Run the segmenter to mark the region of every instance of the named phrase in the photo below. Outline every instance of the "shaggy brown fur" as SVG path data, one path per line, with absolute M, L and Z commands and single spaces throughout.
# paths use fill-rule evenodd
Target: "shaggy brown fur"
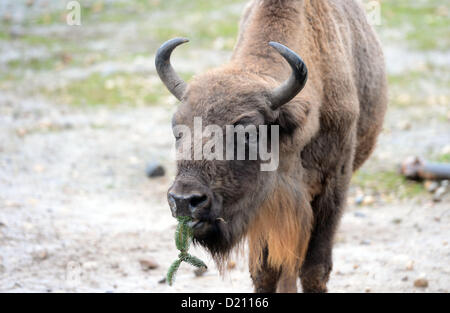
M 191 127 L 195 116 L 203 117 L 203 125 L 216 124 L 223 126 L 236 123 L 280 126 L 280 166 L 276 172 L 259 172 L 259 161 L 179 161 L 177 176 L 170 192 L 181 194 L 206 193 L 211 197 L 211 207 L 193 212 L 193 217 L 206 221 L 205 225 L 194 233 L 196 241 L 208 248 L 219 262 L 225 259 L 231 249 L 248 235 L 250 248 L 250 267 L 256 292 L 276 292 L 278 283 L 281 291 L 296 291 L 296 278 L 299 274 L 305 292 L 324 292 L 332 266 L 332 246 L 334 234 L 344 206 L 351 175 L 368 157 L 374 148 L 377 136 L 381 130 L 387 102 L 387 91 L 383 57 L 380 46 L 359 5 L 354 0 L 254 0 L 248 6 L 243 17 L 237 45 L 230 63 L 196 77 L 190 82 L 174 119 L 174 125 L 183 124 Z M 308 66 L 309 78 L 306 86 L 294 99 L 277 110 L 270 109 L 266 92 L 274 89 L 289 77 L 291 69 L 284 59 L 269 45 L 268 41 L 275 41 L 285 45 L 300 55 Z
M 252 274 L 255 275 L 257 270 L 261 270 L 261 264 L 263 264 L 264 252 L 266 248 L 269 252 L 267 256 L 267 265 L 279 271 L 283 270 L 290 275 L 296 275 L 300 266 L 303 262 L 305 256 L 309 241 L 313 218 L 312 211 L 306 199 L 298 204 L 298 197 L 291 195 L 291 191 L 277 189 L 268 198 L 259 210 L 258 214 L 250 224 L 249 229 L 247 234 L 249 243 L 250 258 L 250 263 L 254 265 L 252 269 Z

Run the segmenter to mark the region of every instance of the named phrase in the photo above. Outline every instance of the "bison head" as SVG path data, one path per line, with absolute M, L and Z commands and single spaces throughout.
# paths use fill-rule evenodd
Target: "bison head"
M 170 56 L 175 47 L 188 41 L 177 37 L 160 46 L 156 56 L 156 68 L 161 79 L 168 89 L 181 103 L 173 118 L 173 125 L 177 151 L 183 150 L 184 158 L 177 158 L 177 174 L 174 182 L 168 191 L 168 200 L 173 216 L 190 216 L 194 220 L 190 223 L 194 231 L 194 240 L 207 248 L 218 259 L 225 256 L 245 235 L 248 224 L 257 213 L 257 210 L 271 193 L 275 184 L 277 171 L 261 171 L 261 166 L 264 162 L 258 150 L 256 157 L 251 158 L 250 147 L 254 148 L 261 144 L 260 137 L 265 137 L 270 152 L 274 139 L 269 128 L 266 134 L 258 133 L 262 126 L 279 126 L 280 137 L 294 130 L 296 122 L 287 114 L 283 115 L 280 108 L 295 97 L 304 88 L 307 78 L 307 69 L 300 57 L 285 46 L 274 42 L 269 43 L 286 59 L 292 69 L 292 75 L 280 86 L 273 89 L 274 80 L 263 79 L 256 73 L 242 69 L 232 64 L 208 72 L 195 78 L 188 85 L 177 75 L 170 63 Z M 218 137 L 225 147 L 223 151 L 213 151 L 216 158 L 196 157 L 196 153 L 204 151 L 209 138 L 205 138 L 203 130 L 212 125 L 217 132 L 222 131 L 223 137 Z M 240 126 L 246 130 L 256 130 L 256 136 L 246 132 L 240 137 L 226 131 L 229 126 L 236 128 Z M 226 157 L 228 153 L 240 144 L 244 144 L 244 158 L 239 158 L 236 151 L 232 151 L 233 158 Z M 201 137 L 195 140 L 196 124 L 200 123 Z M 209 132 L 207 137 L 212 136 L 214 132 Z M 232 137 L 237 140 L 228 141 Z M 239 137 L 244 141 L 239 143 Z M 186 154 L 186 148 L 191 150 Z

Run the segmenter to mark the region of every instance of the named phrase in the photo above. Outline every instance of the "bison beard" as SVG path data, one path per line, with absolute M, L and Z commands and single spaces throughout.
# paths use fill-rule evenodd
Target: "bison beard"
M 222 221 L 215 221 L 210 224 L 207 233 L 194 237 L 194 244 L 199 244 L 207 249 L 211 254 L 215 260 L 219 264 L 223 264 L 228 257 L 229 252 L 235 245 L 235 240 L 230 231 L 226 227 Z
M 255 199 L 251 199 L 255 201 L 239 201 L 231 205 L 224 202 L 224 207 L 234 207 L 234 209 L 229 212 L 221 212 L 223 217 L 217 217 L 215 213 L 208 222 L 207 229 L 199 234 L 194 232 L 193 242 L 202 246 L 208 250 L 222 273 L 229 258 L 231 252 L 244 241 L 249 227 L 249 221 L 253 219 L 256 209 L 261 205 L 257 205 L 260 201 L 264 201 L 264 198 L 258 201 Z
M 229 223 L 220 217 L 208 226 L 208 231 L 201 235 L 194 237 L 194 244 L 199 244 L 204 247 L 210 252 L 222 272 L 231 251 L 244 240 L 248 238 L 250 253 L 250 266 L 252 274 L 261 269 L 265 253 L 267 257 L 267 265 L 279 271 L 283 270 L 291 275 L 296 273 L 303 262 L 308 245 L 313 221 L 313 214 L 308 199 L 298 202 L 294 199 L 303 199 L 306 192 L 302 193 L 292 190 L 286 186 L 278 188 L 266 198 L 261 206 L 259 206 L 257 214 L 252 218 L 239 215 L 240 222 L 231 220 Z

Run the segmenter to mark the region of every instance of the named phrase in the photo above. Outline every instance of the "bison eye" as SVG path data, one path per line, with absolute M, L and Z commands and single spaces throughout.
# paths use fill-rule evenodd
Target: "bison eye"
M 177 126 L 176 126 L 171 130 L 173 130 L 173 134 L 176 141 L 180 140 L 182 138 L 185 131 L 181 129 Z
M 259 130 L 255 125 L 255 132 L 252 137 L 250 134 L 251 133 L 245 133 L 245 143 L 246 145 L 255 144 L 257 143 L 259 136 Z

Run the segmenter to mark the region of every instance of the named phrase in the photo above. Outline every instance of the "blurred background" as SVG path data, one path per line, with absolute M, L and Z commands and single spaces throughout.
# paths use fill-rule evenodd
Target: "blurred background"
M 174 68 L 185 78 L 228 61 L 236 40 L 239 18 L 247 1 L 241 0 L 214 1 L 200 0 L 104 0 L 80 1 L 80 25 L 68 26 L 67 19 L 75 7 L 67 7 L 68 1 L 30 0 L 0 0 L 0 292 L 58 292 L 67 291 L 124 292 L 133 291 L 156 292 L 248 292 L 252 290 L 245 254 L 235 256 L 225 277 L 220 277 L 211 259 L 199 248 L 192 252 L 207 261 L 210 269 L 201 275 L 185 264 L 181 268 L 173 288 L 162 282 L 168 267 L 177 255 L 173 239 L 176 221 L 171 217 L 165 195 L 174 173 L 173 139 L 169 124 L 177 102 L 160 83 L 154 68 L 154 54 L 161 43 L 176 36 L 187 36 L 192 42 L 177 49 L 173 59 Z M 331 292 L 448 292 L 450 288 L 450 200 L 448 182 L 410 182 L 398 172 L 399 163 L 412 154 L 433 162 L 450 162 L 450 43 L 449 2 L 445 0 L 384 0 L 369 3 L 380 11 L 375 27 L 384 46 L 390 85 L 390 103 L 383 132 L 374 155 L 353 178 L 348 205 L 337 236 L 334 254 L 334 269 L 328 286 Z

